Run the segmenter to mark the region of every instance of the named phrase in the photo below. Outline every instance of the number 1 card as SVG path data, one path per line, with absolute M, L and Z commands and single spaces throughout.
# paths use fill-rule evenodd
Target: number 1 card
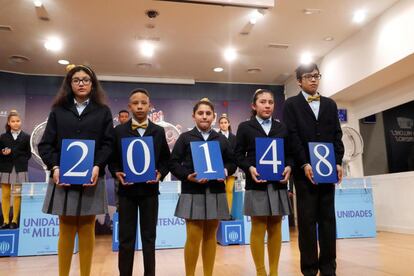
M 225 178 L 223 161 L 220 148 L 220 145 L 218 141 L 214 141 L 202 142 L 196 141 L 198 142 L 190 142 L 192 156 L 194 168 L 197 174 L 196 179 L 206 178 L 210 180 L 217 179 L 223 179 Z

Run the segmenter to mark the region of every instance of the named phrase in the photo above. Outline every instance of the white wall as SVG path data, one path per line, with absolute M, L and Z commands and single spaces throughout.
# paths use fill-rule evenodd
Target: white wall
M 408 172 L 404 173 L 400 173 L 380 175 L 370 177 L 372 182 L 373 190 L 374 204 L 375 208 L 377 229 L 381 231 L 386 231 L 402 233 L 414 234 L 414 217 L 412 212 L 413 208 L 414 184 L 414 172 Z
M 403 0 L 398 2 L 378 18 L 366 26 L 358 33 L 349 38 L 328 54 L 319 63 L 323 78 L 321 82 L 320 89 L 322 95 L 331 97 L 336 100 L 339 108 L 346 108 L 348 112 L 348 125 L 359 131 L 359 119 L 414 100 L 414 34 L 413 30 L 414 22 L 414 0 Z M 414 233 L 414 217 L 412 213 L 412 206 L 414 195 L 414 171 L 405 173 L 391 174 L 372 176 L 377 224 L 379 230 L 409 233 Z M 350 163 L 351 175 L 355 177 L 363 176 L 362 157 Z M 295 78 L 290 78 L 285 84 L 285 95 L 289 97 L 299 93 Z

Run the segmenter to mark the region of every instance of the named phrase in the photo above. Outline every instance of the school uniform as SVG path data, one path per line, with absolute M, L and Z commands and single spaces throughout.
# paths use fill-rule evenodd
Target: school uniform
M 282 184 L 278 181 L 268 181 L 265 183 L 256 183 L 252 178 L 249 169 L 251 166 L 256 167 L 256 144 L 255 139 L 258 137 L 267 138 L 280 138 L 284 139 L 285 162 L 285 166 L 293 166 L 293 161 L 290 155 L 289 147 L 288 134 L 287 128 L 277 120 L 271 119 L 264 123 L 267 126 L 263 127 L 263 120 L 257 117 L 252 117 L 250 120 L 243 122 L 239 125 L 236 137 L 237 142 L 235 152 L 237 166 L 245 172 L 246 180 L 244 206 L 244 214 L 248 216 L 280 216 L 289 215 L 292 209 L 287 190 L 287 184 Z
M 139 210 L 141 237 L 143 247 L 144 269 L 144 275 L 155 275 L 155 250 L 156 228 L 158 217 L 158 207 L 159 183 L 153 184 L 144 183 L 135 183 L 127 186 L 120 183 L 118 192 L 119 198 L 119 246 L 118 265 L 121 276 L 128 275 L 132 275 L 133 270 L 137 225 L 137 215 Z M 170 156 L 170 151 L 166 139 L 164 129 L 148 120 L 146 128 L 141 128 L 133 129 L 133 123 L 134 119 L 130 119 L 126 124 L 118 125 L 115 129 L 115 144 L 113 157 L 109 167 L 114 177 L 116 172 L 123 172 L 122 151 L 122 138 L 133 137 L 151 136 L 153 138 L 155 163 L 156 169 L 161 175 L 161 181 L 169 172 L 168 164 Z
M 194 172 L 193 162 L 190 143 L 197 141 L 219 141 L 224 166 L 227 170 L 228 175 L 233 174 L 236 168 L 234 161 L 233 152 L 228 141 L 223 135 L 211 130 L 208 134 L 204 133 L 204 136 L 195 126 L 192 130 L 181 134 L 176 142 L 170 158 L 170 172 L 181 181 L 181 192 L 174 215 L 185 219 L 200 220 L 229 219 L 229 213 L 225 191 L 225 184 L 216 180 L 211 180 L 204 184 L 195 183 L 187 180 L 187 176 Z
M 313 185 L 305 176 L 303 167 L 310 162 L 308 142 L 328 142 L 333 143 L 335 152 L 335 163 L 341 165 L 344 152 L 344 146 L 341 139 L 342 133 L 336 104 L 332 99 L 322 96 L 316 101 L 307 101 L 309 95 L 302 91 L 297 95 L 287 99 L 284 108 L 284 120 L 288 128 L 295 161 L 295 167 L 293 171 L 293 176 L 296 192 L 298 212 L 299 242 L 301 257 L 301 270 L 304 275 L 317 275 L 319 269 L 321 275 L 336 275 L 336 225 L 334 205 L 335 188 L 334 184 Z M 320 253 L 318 257 L 318 241 Z
M 99 166 L 99 177 L 96 185 L 91 187 L 82 187 L 82 185 L 72 185 L 69 187 L 60 187 L 54 184 L 51 173 L 45 197 L 43 208 L 43 212 L 56 215 L 65 216 L 82 216 L 102 214 L 107 213 L 107 206 L 108 204 L 104 177 L 106 164 L 111 155 L 114 141 L 114 133 L 111 110 L 106 106 L 100 106 L 93 102 L 87 102 L 83 109 L 76 105 L 73 100 L 66 103 L 62 106 L 58 106 L 52 109 L 48 119 L 44 134 L 38 146 L 39 154 L 46 166 L 48 170 L 60 165 L 60 156 L 62 141 L 64 139 L 86 139 L 95 141 L 94 166 Z
M 16 184 L 20 184 L 28 181 L 28 161 L 31 157 L 30 135 L 20 130 L 17 133 L 13 131 L 8 131 L 0 136 L 0 183 Z M 1 150 L 5 148 L 11 149 L 11 153 L 8 155 L 3 155 Z

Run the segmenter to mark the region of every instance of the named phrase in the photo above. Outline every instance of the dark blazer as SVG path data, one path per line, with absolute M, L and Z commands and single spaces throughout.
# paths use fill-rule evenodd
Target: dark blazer
M 276 189 L 287 189 L 287 184 L 280 184 L 279 181 L 268 181 L 267 185 L 263 183 L 257 183 L 253 180 L 249 171 L 249 167 L 252 166 L 256 167 L 256 145 L 255 138 L 259 137 L 280 138 L 284 138 L 285 166 L 293 166 L 293 160 L 290 153 L 289 148 L 288 132 L 286 127 L 282 123 L 277 120 L 273 119 L 271 128 L 268 136 L 260 124 L 254 116 L 249 120 L 241 123 L 238 127 L 236 138 L 237 142 L 235 152 L 237 166 L 245 172 L 246 178 L 246 190 L 266 190 L 268 185 L 272 185 Z
M 161 181 L 169 172 L 168 164 L 170 156 L 170 151 L 166 139 L 164 129 L 148 120 L 148 126 L 143 136 L 152 136 L 153 138 L 154 147 L 155 167 L 161 174 Z M 122 149 L 122 138 L 131 137 L 141 137 L 137 130 L 132 130 L 131 124 L 133 123 L 131 119 L 124 124 L 118 125 L 115 129 L 115 145 L 113 155 L 109 164 L 109 168 L 115 179 L 115 172 L 123 172 Z M 119 189 L 118 193 L 125 196 L 132 195 L 150 195 L 159 194 L 159 183 L 155 184 L 135 183 L 136 184 L 125 186 L 119 183 Z
M 235 135 L 231 132 L 229 132 L 229 134 L 228 138 L 225 136 L 224 135 L 220 130 L 219 133 L 223 135 L 225 137 L 226 137 L 230 144 L 232 150 L 234 151 L 236 146 L 236 135 Z
M 320 106 L 318 118 L 316 118 L 311 108 L 301 92 L 299 94 L 287 99 L 284 105 L 284 110 L 283 119 L 289 131 L 289 138 L 291 142 L 292 151 L 294 155 L 296 168 L 293 175 L 301 179 L 305 179 L 304 171 L 302 167 L 305 163 L 310 163 L 310 157 L 309 153 L 308 142 L 326 142 L 333 143 L 335 152 L 336 164 L 342 164 L 342 160 L 344 152 L 344 146 L 342 142 L 342 132 L 338 116 L 337 105 L 332 99 L 321 96 L 320 101 Z
M 112 116 L 110 109 L 106 106 L 100 106 L 94 102 L 90 102 L 83 111 L 80 116 L 73 102 L 67 104 L 53 108 L 49 116 L 44 134 L 38 146 L 39 154 L 46 166 L 50 170 L 55 166 L 59 166 L 60 162 L 60 156 L 62 141 L 64 139 L 84 139 L 95 140 L 94 166 L 96 165 L 100 167 L 100 176 L 105 174 L 105 167 L 110 156 L 111 156 L 114 143 L 114 132 Z
M 28 161 L 31 157 L 30 135 L 22 131 L 20 133 L 15 141 L 10 131 L 8 131 L 0 136 L 0 172 L 5 172 L 10 173 L 14 167 L 16 172 L 28 172 Z M 11 153 L 8 155 L 3 155 L 1 150 L 7 147 L 11 149 Z
M 224 182 L 220 182 L 215 180 L 211 180 L 204 184 L 195 183 L 187 180 L 187 176 L 194 172 L 193 162 L 192 158 L 190 142 L 195 141 L 204 141 L 203 137 L 196 127 L 191 130 L 181 134 L 176 142 L 170 158 L 170 172 L 181 181 L 181 193 L 186 194 L 204 194 L 208 186 L 212 193 L 225 193 L 225 189 Z M 218 141 L 220 145 L 224 166 L 227 169 L 228 175 L 232 175 L 236 171 L 236 166 L 234 160 L 234 156 L 229 143 L 224 135 L 220 134 L 213 130 L 212 130 L 207 140 L 208 141 Z

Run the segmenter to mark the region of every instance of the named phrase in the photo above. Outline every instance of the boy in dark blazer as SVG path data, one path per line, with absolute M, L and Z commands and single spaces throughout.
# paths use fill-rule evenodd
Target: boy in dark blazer
M 130 93 L 128 106 L 133 118 L 124 124 L 118 125 L 115 129 L 115 143 L 114 156 L 109 168 L 120 184 L 118 193 L 119 197 L 119 246 L 118 265 L 121 276 L 132 275 L 133 269 L 135 247 L 137 226 L 137 215 L 139 210 L 141 237 L 143 248 L 144 270 L 144 275 L 152 276 L 155 275 L 155 251 L 156 229 L 158 217 L 158 206 L 159 182 L 169 173 L 168 164 L 170 153 L 163 128 L 151 122 L 147 116 L 150 106 L 150 102 L 149 93 L 144 89 L 135 89 Z M 125 175 L 122 163 L 121 139 L 127 137 L 141 137 L 144 136 L 153 136 L 156 173 L 156 179 L 142 183 L 126 183 L 124 179 Z
M 342 135 L 336 104 L 332 99 L 321 96 L 317 91 L 321 74 L 316 64 L 300 65 L 296 70 L 297 81 L 302 91 L 297 95 L 286 100 L 284 107 L 284 121 L 288 129 L 291 148 L 294 154 L 295 164 L 293 172 L 294 184 L 296 189 L 297 199 L 299 235 L 299 245 L 301 256 L 301 270 L 304 275 L 317 275 L 319 270 L 321 275 L 336 275 L 336 225 L 334 205 L 335 185 L 331 184 L 316 185 L 313 179 L 313 169 L 310 164 L 308 142 L 326 142 L 333 143 L 339 182 L 342 178 L 342 160 L 344 152 L 344 147 L 341 139 Z M 318 238 L 320 254 L 318 259 Z

